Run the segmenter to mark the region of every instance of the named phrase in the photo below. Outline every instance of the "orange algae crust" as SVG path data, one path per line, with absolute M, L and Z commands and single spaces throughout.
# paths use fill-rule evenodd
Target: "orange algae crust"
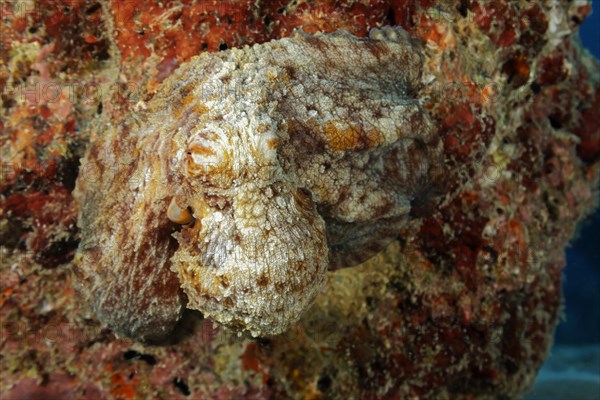
M 564 261 L 564 247 L 572 237 L 576 223 L 590 213 L 597 202 L 600 127 L 597 117 L 599 78 L 598 63 L 582 50 L 573 35 L 591 9 L 589 3 L 565 2 L 461 1 L 404 0 L 332 1 L 140 2 L 40 1 L 36 10 L 20 9 L 17 2 L 2 2 L 0 84 L 2 89 L 0 211 L 0 344 L 2 351 L 0 398 L 22 398 L 26 396 L 116 398 L 468 398 L 519 397 L 532 383 L 537 369 L 545 359 L 560 312 L 560 276 Z M 328 272 L 327 284 L 303 319 L 284 334 L 267 339 L 238 338 L 193 312 L 186 312 L 171 339 L 158 347 L 115 338 L 113 332 L 100 324 L 73 289 L 71 257 L 79 239 L 72 196 L 79 160 L 88 145 L 154 95 L 160 83 L 193 55 L 288 37 L 296 26 L 311 34 L 344 28 L 364 38 L 372 27 L 399 24 L 425 46 L 422 102 L 444 144 L 446 193 L 440 206 L 430 206 L 426 189 L 410 212 L 418 218 L 385 251 L 363 265 Z M 362 140 L 363 132 L 350 131 L 339 146 L 358 146 L 354 134 Z M 92 170 L 89 179 L 102 179 Z

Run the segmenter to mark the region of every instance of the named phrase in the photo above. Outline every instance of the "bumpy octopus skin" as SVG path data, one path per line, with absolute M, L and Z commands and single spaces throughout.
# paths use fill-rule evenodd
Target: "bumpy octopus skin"
M 354 265 L 374 255 L 397 236 L 440 177 L 441 142 L 417 99 L 423 57 L 402 29 L 386 27 L 361 40 L 344 30 L 331 34 L 308 35 L 297 31 L 292 37 L 259 45 L 194 57 L 165 81 L 145 109 L 116 126 L 108 127 L 102 138 L 91 146 L 83 160 L 75 194 L 80 209 L 79 222 L 82 238 L 76 259 L 78 284 L 100 319 L 118 334 L 144 341 L 163 340 L 173 329 L 185 307 L 195 309 L 226 326 L 258 336 L 279 334 L 296 322 L 313 301 L 326 281 L 327 269 Z

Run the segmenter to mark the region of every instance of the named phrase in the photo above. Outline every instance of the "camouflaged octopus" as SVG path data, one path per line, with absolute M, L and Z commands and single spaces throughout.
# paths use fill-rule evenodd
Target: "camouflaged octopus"
M 170 334 L 185 308 L 194 309 L 232 329 L 258 336 L 280 334 L 301 317 L 323 287 L 328 269 L 354 265 L 374 255 L 397 235 L 434 186 L 440 172 L 441 142 L 417 99 L 423 59 L 417 47 L 402 29 L 387 27 L 371 31 L 369 38 L 356 38 L 346 31 L 313 35 L 296 31 L 292 37 L 250 47 L 197 56 L 179 68 L 160 88 L 144 110 L 105 130 L 102 138 L 91 146 L 83 160 L 75 194 L 80 209 L 79 220 L 82 239 L 76 258 L 78 285 L 102 321 L 118 334 L 144 341 L 161 340 Z

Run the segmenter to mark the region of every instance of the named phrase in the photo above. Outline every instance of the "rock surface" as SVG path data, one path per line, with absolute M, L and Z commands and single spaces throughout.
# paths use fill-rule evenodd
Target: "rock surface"
M 1 137 L 0 226 L 1 253 L 0 286 L 0 397 L 21 398 L 28 396 L 111 398 L 333 398 L 380 399 L 411 398 L 517 398 L 530 388 L 546 355 L 561 311 L 560 281 L 565 249 L 577 224 L 596 206 L 600 158 L 600 67 L 578 44 L 577 27 L 591 11 L 590 3 L 557 1 L 522 4 L 511 1 L 368 0 L 192 2 L 120 0 L 100 2 L 42 0 L 38 2 L 2 2 L 0 34 Z M 434 209 L 425 200 L 417 217 L 384 252 L 360 266 L 329 271 L 327 284 L 302 321 L 283 335 L 255 340 L 240 338 L 192 312 L 186 313 L 170 343 L 149 347 L 113 336 L 73 291 L 71 260 L 79 239 L 72 193 L 80 159 L 89 142 L 96 142 L 109 125 L 117 124 L 154 96 L 157 86 L 181 64 L 200 52 L 222 50 L 289 36 L 297 26 L 309 33 L 332 32 L 342 27 L 363 38 L 371 28 L 398 24 L 424 45 L 423 104 L 444 144 L 445 196 Z

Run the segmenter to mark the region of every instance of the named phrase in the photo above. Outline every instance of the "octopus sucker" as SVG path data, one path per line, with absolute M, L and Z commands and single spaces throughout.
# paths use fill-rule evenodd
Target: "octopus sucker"
M 193 221 L 193 216 L 188 207 L 181 208 L 176 201 L 174 197 L 170 203 L 167 212 L 167 216 L 172 222 L 183 225 L 187 224 Z
M 413 217 L 410 204 L 420 204 L 416 197 L 439 184 L 443 148 L 434 128 L 418 99 L 422 62 L 420 47 L 399 27 L 386 27 L 372 31 L 368 38 L 358 38 L 343 30 L 330 34 L 309 35 L 300 31 L 287 38 L 257 45 L 196 56 L 167 78 L 143 110 L 118 126 L 109 127 L 102 138 L 90 146 L 82 162 L 82 170 L 106 171 L 101 179 L 88 179 L 80 173 L 75 190 L 82 240 L 76 259 L 78 286 L 101 319 L 119 335 L 144 341 L 165 339 L 174 328 L 186 307 L 195 310 L 234 330 L 257 336 L 279 335 L 300 319 L 324 286 L 329 269 L 352 266 L 369 259 L 395 238 Z

